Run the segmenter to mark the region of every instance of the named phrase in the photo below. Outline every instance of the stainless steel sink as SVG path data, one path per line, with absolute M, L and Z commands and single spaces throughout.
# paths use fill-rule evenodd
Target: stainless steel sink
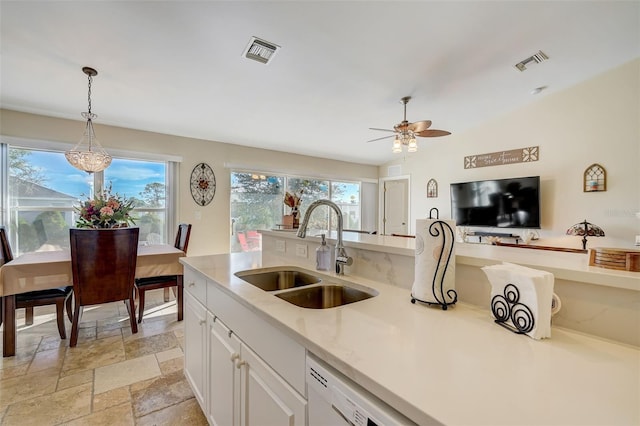
M 319 309 L 326 309 L 345 305 L 367 299 L 376 296 L 378 292 L 372 293 L 364 291 L 351 287 L 339 285 L 321 285 L 317 286 L 288 291 L 276 294 L 276 296 L 290 303 L 304 308 Z
M 268 270 L 252 270 L 237 272 L 235 275 L 239 278 L 265 291 L 273 291 L 282 290 L 319 283 L 321 279 L 315 276 L 296 269 L 297 268 L 286 267 L 288 268 L 271 268 Z

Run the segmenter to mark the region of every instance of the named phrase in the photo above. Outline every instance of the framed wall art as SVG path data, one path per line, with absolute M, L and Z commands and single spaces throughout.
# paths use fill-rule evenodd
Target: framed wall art
M 427 198 L 437 198 L 438 196 L 438 185 L 436 180 L 432 178 L 427 183 Z

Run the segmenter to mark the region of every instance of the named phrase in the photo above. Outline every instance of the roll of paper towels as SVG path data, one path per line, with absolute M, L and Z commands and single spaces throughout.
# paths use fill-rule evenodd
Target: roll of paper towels
M 437 304 L 445 306 L 456 302 L 457 298 L 455 290 L 455 222 L 451 220 L 425 219 L 417 219 L 416 226 L 415 279 L 412 288 L 412 297 L 422 302 Z
M 553 293 L 552 298 L 551 316 L 553 316 L 557 314 L 560 310 L 562 306 L 561 301 L 557 294 Z

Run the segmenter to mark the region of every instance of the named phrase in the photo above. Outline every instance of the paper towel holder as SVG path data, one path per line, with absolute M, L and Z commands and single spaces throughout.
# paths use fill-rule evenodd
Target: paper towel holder
M 430 305 L 435 305 L 440 306 L 443 310 L 447 310 L 449 305 L 454 305 L 457 301 L 457 292 L 453 289 L 448 289 L 445 294 L 444 287 L 444 282 L 445 274 L 450 262 L 455 239 L 455 233 L 449 224 L 440 220 L 435 220 L 429 227 L 429 233 L 433 236 L 437 236 L 442 235 L 443 239 L 443 243 L 438 254 L 438 258 L 437 267 L 432 280 L 432 292 L 437 302 L 426 301 L 418 299 L 411 293 L 411 303 L 415 304 L 418 301 Z M 432 213 L 434 209 L 436 213 L 436 219 L 439 219 L 437 208 L 432 208 L 429 213 L 429 219 L 432 219 Z M 442 261 L 446 251 L 446 260 L 442 268 Z M 447 297 L 452 300 L 447 302 Z M 438 275 L 440 278 L 438 284 Z

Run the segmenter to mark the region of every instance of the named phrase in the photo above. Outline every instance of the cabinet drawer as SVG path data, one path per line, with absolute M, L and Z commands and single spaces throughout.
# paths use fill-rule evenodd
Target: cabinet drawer
M 204 305 L 206 305 L 206 279 L 201 275 L 189 269 L 185 268 L 184 275 L 184 290 L 188 292 L 197 300 Z

